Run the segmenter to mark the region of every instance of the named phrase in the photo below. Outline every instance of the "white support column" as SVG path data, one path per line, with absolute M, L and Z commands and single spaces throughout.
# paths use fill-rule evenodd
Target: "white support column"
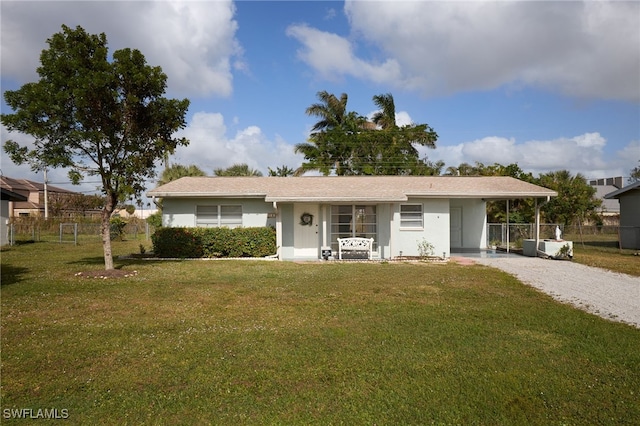
M 535 198 L 535 242 L 536 252 L 537 252 L 539 244 L 540 226 L 540 207 L 538 204 L 538 198 Z
M 282 225 L 281 210 L 277 207 L 277 202 L 273 202 L 273 206 L 276 211 L 276 243 L 277 249 L 276 247 L 278 258 L 279 260 L 283 260 L 282 257 Z
M 509 220 L 509 201 L 507 198 L 506 203 L 506 241 L 507 245 L 506 250 L 508 254 L 510 250 L 510 239 Z
M 328 214 L 327 209 L 327 205 L 320 205 L 320 209 L 322 216 L 322 230 L 321 228 L 322 236 L 322 247 L 327 247 L 327 235 L 328 227 L 327 216 Z

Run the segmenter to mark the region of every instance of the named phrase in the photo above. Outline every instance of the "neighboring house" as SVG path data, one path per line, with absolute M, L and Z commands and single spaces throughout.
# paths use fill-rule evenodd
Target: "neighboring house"
M 25 179 L 15 179 L 2 176 L 0 179 L 0 185 L 4 188 L 16 193 L 24 196 L 27 200 L 17 201 L 10 201 L 8 207 L 9 217 L 45 216 L 44 190 L 45 184 Z M 66 208 L 74 197 L 80 196 L 81 194 L 48 184 L 47 189 L 49 216 L 52 217 L 57 215 L 70 214 L 75 214 L 75 211 L 67 211 Z M 87 210 L 81 213 L 90 215 L 99 214 L 99 210 Z
M 1 197 L 0 202 L 0 247 L 9 244 L 8 224 L 10 216 L 9 213 L 9 204 L 12 202 L 25 202 L 28 198 L 21 194 L 14 192 L 9 189 L 4 187 L 4 184 L 0 184 Z
M 171 227 L 221 226 L 236 227 L 273 226 L 276 231 L 279 258 L 288 260 L 305 259 L 321 259 L 322 247 L 331 247 L 334 255 L 337 253 L 337 238 L 352 237 L 374 238 L 374 258 L 382 259 L 419 255 L 418 244 L 425 240 L 434 246 L 434 254 L 449 256 L 451 252 L 486 249 L 486 200 L 533 198 L 547 200 L 557 192 L 509 177 L 470 177 L 434 176 L 416 177 L 390 176 L 342 177 L 185 177 L 152 190 L 146 195 L 163 199 L 163 225 Z
M 640 249 L 640 180 L 634 183 L 610 193 L 605 196 L 605 199 L 617 199 L 620 204 L 620 248 L 629 249 Z
M 599 211 L 603 215 L 603 219 L 607 219 L 609 217 L 614 218 L 618 216 L 620 212 L 620 202 L 616 199 L 606 199 L 605 196 L 612 192 L 622 188 L 624 185 L 624 177 L 617 177 L 613 178 L 599 179 L 590 180 L 588 184 L 596 189 L 595 197 L 603 201 Z
M 24 201 L 15 201 L 10 203 L 9 212 L 9 217 L 32 216 L 44 216 L 44 184 L 24 179 L 15 179 L 4 176 L 0 178 L 0 182 L 3 188 L 7 188 L 14 192 L 22 195 L 28 198 Z M 60 194 L 73 194 L 73 192 L 47 184 L 47 192 L 49 196 L 49 201 L 58 198 Z

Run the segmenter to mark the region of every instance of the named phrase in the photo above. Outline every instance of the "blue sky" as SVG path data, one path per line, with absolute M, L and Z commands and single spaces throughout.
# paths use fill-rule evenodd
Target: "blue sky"
M 640 162 L 640 2 L 486 1 L 423 1 L 271 2 L 185 1 L 46 2 L 1 1 L 1 91 L 14 89 L 37 78 L 35 70 L 46 39 L 66 25 L 80 25 L 92 33 L 106 32 L 111 51 L 122 47 L 140 48 L 151 65 L 160 65 L 168 76 L 168 96 L 191 99 L 187 128 L 180 132 L 191 140 L 189 147 L 178 149 L 172 162 L 196 165 L 210 175 L 217 168 L 244 162 L 266 174 L 268 167 L 297 167 L 304 160 L 293 152 L 294 145 L 305 141 L 315 120 L 304 113 L 319 91 L 349 95 L 348 108 L 366 116 L 374 112 L 373 95 L 392 92 L 400 123 L 428 123 L 439 135 L 435 150 L 422 149 L 420 154 L 454 167 L 463 162 L 515 164 L 535 174 L 564 169 L 593 178 L 627 175 Z M 1 170 L 5 176 L 42 180 L 25 166 L 16 166 L 2 154 Z M 50 181 L 71 190 L 64 171 L 50 171 Z M 2 143 L 9 138 L 29 144 L 29 136 L 10 134 L 1 128 Z

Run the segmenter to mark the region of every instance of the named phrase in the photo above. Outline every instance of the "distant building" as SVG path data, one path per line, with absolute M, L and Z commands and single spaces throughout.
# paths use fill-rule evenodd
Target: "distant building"
M 617 216 L 620 214 L 620 203 L 618 199 L 609 199 L 605 198 L 605 195 L 618 190 L 622 188 L 624 185 L 625 178 L 621 177 L 616 177 L 590 180 L 588 184 L 596 188 L 596 192 L 595 196 L 603 202 L 600 208 L 600 212 L 604 218 L 608 217 Z
M 620 248 L 629 249 L 640 249 L 640 180 L 625 187 L 612 192 L 606 195 L 606 200 L 615 199 L 619 201 L 621 207 L 620 216 Z

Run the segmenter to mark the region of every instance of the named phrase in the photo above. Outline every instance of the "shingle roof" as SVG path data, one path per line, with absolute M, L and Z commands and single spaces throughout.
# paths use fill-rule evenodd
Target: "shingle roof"
M 433 198 L 465 198 L 508 199 L 558 196 L 555 191 L 509 177 L 424 176 L 306 176 L 304 177 L 185 177 L 168 183 L 146 193 L 149 197 L 178 198 L 228 197 L 233 198 L 263 198 L 268 202 L 404 202 L 410 197 Z
M 25 193 L 33 192 L 44 191 L 44 183 L 37 182 L 25 179 L 16 179 L 3 176 L 0 179 L 0 186 L 6 189 L 16 192 L 21 193 Z M 66 189 L 60 188 L 49 184 L 46 189 L 51 192 L 70 193 L 74 192 Z

